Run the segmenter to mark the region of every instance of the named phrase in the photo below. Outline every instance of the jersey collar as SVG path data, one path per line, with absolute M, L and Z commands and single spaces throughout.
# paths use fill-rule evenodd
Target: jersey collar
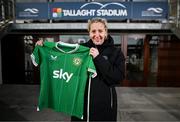
M 79 47 L 80 45 L 79 44 L 75 44 L 65 43 L 61 41 L 58 42 L 57 41 L 55 47 L 60 51 L 64 53 L 72 53 L 76 51 Z M 73 49 L 69 51 L 65 51 L 61 48 L 63 47 L 69 47 L 71 49 Z

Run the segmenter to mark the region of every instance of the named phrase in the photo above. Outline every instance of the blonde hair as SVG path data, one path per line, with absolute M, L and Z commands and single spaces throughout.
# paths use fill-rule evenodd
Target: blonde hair
M 104 24 L 104 26 L 107 33 L 108 31 L 107 20 L 103 18 L 97 17 L 95 18 L 89 19 L 88 22 L 88 29 L 87 27 L 88 31 L 89 32 L 91 28 L 91 24 L 100 22 L 100 23 Z

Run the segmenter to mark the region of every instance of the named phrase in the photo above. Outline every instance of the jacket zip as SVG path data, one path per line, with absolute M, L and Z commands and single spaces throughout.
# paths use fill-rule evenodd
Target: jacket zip
M 112 88 L 110 88 L 110 92 L 111 104 L 111 109 L 113 106 L 113 97 Z

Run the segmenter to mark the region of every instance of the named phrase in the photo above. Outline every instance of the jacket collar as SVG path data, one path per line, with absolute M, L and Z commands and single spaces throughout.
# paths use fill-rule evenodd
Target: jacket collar
M 114 41 L 112 37 L 111 37 L 109 34 L 107 38 L 102 45 L 96 45 L 92 42 L 91 38 L 85 45 L 86 45 L 91 48 L 92 47 L 98 48 L 98 49 L 100 52 L 104 50 L 105 48 L 110 47 L 114 45 Z

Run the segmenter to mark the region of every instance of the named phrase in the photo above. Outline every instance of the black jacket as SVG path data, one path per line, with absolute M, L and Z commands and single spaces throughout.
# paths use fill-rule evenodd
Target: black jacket
M 87 97 L 88 91 L 87 93 L 88 86 L 88 84 L 86 88 L 84 108 L 84 120 L 87 120 L 88 116 L 90 121 L 116 121 L 117 113 L 117 95 L 115 89 L 115 85 L 118 85 L 124 79 L 125 69 L 125 61 L 124 57 L 122 53 L 119 49 L 114 46 L 114 42 L 111 36 L 108 36 L 108 38 L 103 44 L 99 46 L 95 46 L 91 40 L 84 44 L 82 45 L 89 47 L 89 48 L 94 47 L 98 48 L 99 52 L 99 55 L 94 59 L 94 63 L 97 71 L 97 75 L 96 77 L 92 79 L 90 89 L 90 97 L 89 112 L 87 112 Z M 71 120 L 78 120 L 74 117 L 72 117 Z

